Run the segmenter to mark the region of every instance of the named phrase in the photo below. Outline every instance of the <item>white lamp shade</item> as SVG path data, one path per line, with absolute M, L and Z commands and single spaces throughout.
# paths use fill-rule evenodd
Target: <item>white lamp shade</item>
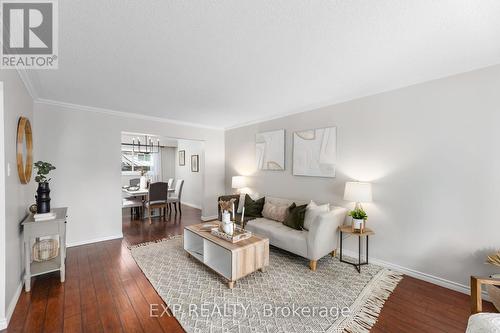
M 346 182 L 344 196 L 344 200 L 354 202 L 372 202 L 372 188 L 370 183 L 358 182 Z
M 240 189 L 246 187 L 246 180 L 244 176 L 233 176 L 232 179 L 232 188 L 235 189 Z

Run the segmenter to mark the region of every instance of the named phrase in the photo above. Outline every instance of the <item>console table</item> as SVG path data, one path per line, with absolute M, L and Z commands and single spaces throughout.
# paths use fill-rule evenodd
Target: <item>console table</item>
M 67 208 L 56 208 L 51 210 L 57 214 L 55 219 L 44 221 L 35 221 L 32 213 L 22 222 L 25 253 L 25 291 L 29 292 L 31 288 L 31 277 L 55 271 L 60 271 L 60 276 L 61 282 L 65 282 L 66 238 Z M 56 235 L 59 237 L 59 252 L 58 256 L 50 260 L 38 262 L 32 261 L 32 247 L 34 242 L 37 238 Z

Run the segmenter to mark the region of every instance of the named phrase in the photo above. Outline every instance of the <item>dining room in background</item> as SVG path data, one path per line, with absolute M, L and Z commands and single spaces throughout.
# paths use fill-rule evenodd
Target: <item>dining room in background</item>
M 180 203 L 197 208 L 202 207 L 203 179 L 202 157 L 204 150 L 203 142 L 192 140 L 184 140 L 148 134 L 127 133 L 123 132 L 122 137 L 121 153 L 122 163 L 121 183 L 122 187 L 122 217 L 143 221 L 149 218 L 147 206 L 150 184 L 163 182 L 168 184 L 169 202 L 174 214 L 181 211 Z M 163 210 L 152 206 L 151 215 L 154 224 L 155 218 L 166 215 Z M 147 185 L 141 188 L 140 184 L 136 184 L 143 177 Z M 190 165 L 186 168 L 185 154 L 187 153 Z M 182 182 L 182 200 L 178 192 Z

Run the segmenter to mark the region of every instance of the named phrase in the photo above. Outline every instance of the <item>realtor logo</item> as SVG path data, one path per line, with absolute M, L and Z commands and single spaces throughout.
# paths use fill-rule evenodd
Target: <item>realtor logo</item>
M 57 4 L 56 0 L 32 1 L 6 0 L 1 2 L 1 26 L 2 30 L 1 35 L 2 41 L 1 68 L 20 68 L 43 69 L 57 69 L 58 65 L 58 17 Z

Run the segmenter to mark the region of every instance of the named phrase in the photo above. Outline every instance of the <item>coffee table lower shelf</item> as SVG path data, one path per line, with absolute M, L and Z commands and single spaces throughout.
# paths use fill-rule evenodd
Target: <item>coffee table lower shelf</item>
M 184 232 L 184 249 L 188 254 L 202 263 L 227 280 L 229 288 L 233 288 L 236 281 L 241 278 L 258 270 L 265 271 L 269 263 L 269 240 L 254 235 L 248 239 L 235 243 L 228 242 L 213 235 L 208 231 L 201 230 L 202 223 L 185 227 Z

